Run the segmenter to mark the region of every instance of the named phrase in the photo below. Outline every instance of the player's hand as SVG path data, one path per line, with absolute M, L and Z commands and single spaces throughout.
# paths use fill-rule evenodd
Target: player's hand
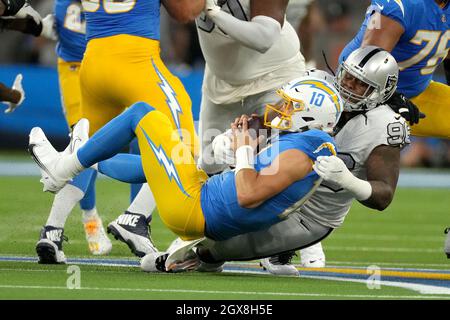
M 217 4 L 216 0 L 206 0 L 205 2 L 205 6 L 204 10 L 205 14 L 209 17 L 213 17 L 216 14 L 221 10 L 221 7 L 217 5 Z
M 42 21 L 42 29 L 41 36 L 50 40 L 54 40 L 54 41 L 58 40 L 58 38 L 56 30 L 56 23 L 54 14 L 48 14 Z
M 18 103 L 17 104 L 10 102 L 6 102 L 7 106 L 8 104 L 8 109 L 5 110 L 5 114 L 6 112 L 7 114 L 12 112 L 18 107 L 22 104 L 25 99 L 25 93 L 22 85 L 22 81 L 23 77 L 22 74 L 18 74 L 15 79 L 12 89 L 17 91 L 20 93 L 21 97 Z
M 27 3 L 25 3 L 25 4 L 19 11 L 15 16 L 17 18 L 26 18 L 27 16 L 31 16 L 37 24 L 40 24 L 42 20 L 42 19 L 39 13 L 35 10 Z
M 261 143 L 261 138 L 256 138 L 251 135 L 248 128 L 248 121 L 249 117 L 244 114 L 241 118 L 237 119 L 231 124 L 232 134 L 232 148 L 234 152 L 240 147 L 246 145 L 251 146 L 255 151 L 260 141 Z
M 418 107 L 402 94 L 396 91 L 391 98 L 386 102 L 391 108 L 393 110 L 399 114 L 412 125 L 419 123 L 420 119 L 424 119 L 426 115 L 420 111 Z
M 314 171 L 322 178 L 327 181 L 332 182 L 340 186 L 345 188 L 349 177 L 352 173 L 348 169 L 343 161 L 339 157 L 335 156 L 318 156 L 313 166 Z

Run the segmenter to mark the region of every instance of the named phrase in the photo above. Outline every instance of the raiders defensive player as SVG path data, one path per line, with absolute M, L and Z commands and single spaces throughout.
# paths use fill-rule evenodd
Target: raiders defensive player
M 345 102 L 345 110 L 337 127 L 335 139 L 339 152 L 339 157 L 327 157 L 318 159 L 314 166 L 317 173 L 324 178 L 324 182 L 307 202 L 287 219 L 263 231 L 246 234 L 225 241 L 217 242 L 207 248 L 198 248 L 197 253 L 201 262 L 200 266 L 201 270 L 213 271 L 220 270 L 221 262 L 229 260 L 251 260 L 283 253 L 288 256 L 295 250 L 305 248 L 320 241 L 341 225 L 350 209 L 354 198 L 369 208 L 380 210 L 387 208 L 393 199 L 399 175 L 400 151 L 404 145 L 409 144 L 409 127 L 401 116 L 393 111 L 388 105 L 384 104 L 395 91 L 398 78 L 398 67 L 396 61 L 388 52 L 376 47 L 370 46 L 355 51 L 340 65 L 337 77 L 337 85 L 340 93 Z M 266 258 L 262 264 L 269 272 L 277 274 L 299 274 L 293 265 L 286 264 L 274 264 Z
M 201 154 L 198 165 L 210 175 L 223 171 L 228 165 L 215 163 L 211 145 L 214 137 L 225 131 L 235 118 L 243 114 L 263 114 L 266 104 L 277 102 L 280 98 L 275 94 L 276 89 L 305 72 L 305 63 L 300 51 L 299 39 L 294 29 L 285 19 L 287 0 L 207 0 L 205 11 L 196 21 L 201 48 L 206 61 L 201 103 L 199 133 L 201 141 Z

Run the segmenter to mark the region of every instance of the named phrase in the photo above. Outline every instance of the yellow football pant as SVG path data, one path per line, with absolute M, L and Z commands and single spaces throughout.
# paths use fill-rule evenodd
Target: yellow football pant
M 450 86 L 440 83 L 432 81 L 425 91 L 419 95 L 411 99 L 412 102 L 418 106 L 421 112 L 425 113 L 426 118 L 420 120 L 419 124 L 411 126 L 411 131 L 412 135 L 426 137 L 450 138 Z
M 167 116 L 175 128 L 182 134 L 184 143 L 189 146 L 192 154 L 197 155 L 198 144 L 193 121 L 190 98 L 180 80 L 171 74 L 160 58 L 160 52 L 159 41 L 128 35 L 119 35 L 109 37 L 89 40 L 82 63 L 80 75 L 83 115 L 90 121 L 90 130 L 92 134 L 125 109 L 135 103 L 142 101 L 147 103 Z
M 202 186 L 208 177 L 204 171 L 198 169 L 189 148 L 181 141 L 177 132 L 172 125 L 172 121 L 162 112 L 156 110 L 148 113 L 142 118 L 135 129 L 139 145 L 143 167 L 148 183 L 154 195 L 161 220 L 171 230 L 184 240 L 193 240 L 204 236 L 205 219 L 202 212 L 200 198 Z
M 67 62 L 59 58 L 58 61 L 58 74 L 63 112 L 66 118 L 69 127 L 71 127 L 77 123 L 83 116 L 81 106 L 81 101 L 80 82 L 79 75 L 81 62 Z

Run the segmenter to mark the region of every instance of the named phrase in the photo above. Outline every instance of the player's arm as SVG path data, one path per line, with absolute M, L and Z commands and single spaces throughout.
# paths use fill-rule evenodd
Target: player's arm
M 11 102 L 17 104 L 21 99 L 21 93 L 18 91 L 10 88 L 1 83 L 0 84 L 0 101 L 5 102 Z
M 372 45 L 383 48 L 387 51 L 391 52 L 394 48 L 398 42 L 400 38 L 405 31 L 402 25 L 398 22 L 388 17 L 383 15 L 378 12 L 374 12 L 374 13 L 371 17 L 362 42 L 361 47 Z
M 207 16 L 222 30 L 228 35 L 243 45 L 259 52 L 263 53 L 270 49 L 280 35 L 283 24 L 288 0 L 251 0 L 251 14 L 250 21 L 243 21 L 229 14 L 216 5 L 214 0 L 206 0 L 206 4 L 205 11 Z
M 258 144 L 257 140 L 252 138 L 248 130 L 248 121 L 246 116 L 240 121 L 243 127 L 239 130 L 236 123 L 232 124 L 236 153 L 236 161 L 235 178 L 237 197 L 240 206 L 247 208 L 253 208 L 258 206 L 268 199 L 279 193 L 293 183 L 307 175 L 312 169 L 312 163 L 306 154 L 298 150 L 289 150 L 280 154 L 271 165 L 258 172 L 254 168 L 254 150 Z
M 352 174 L 341 159 L 335 156 L 327 157 L 318 157 L 313 169 L 325 180 L 333 182 L 352 193 L 355 198 L 367 207 L 381 211 L 387 208 L 391 202 L 393 198 L 398 180 L 400 163 L 400 147 L 381 145 L 373 149 L 366 162 L 367 176 L 367 180 L 363 180 L 356 177 Z
M 55 22 L 55 18 L 53 14 L 49 14 L 43 19 L 36 20 L 38 19 L 29 15 L 23 18 L 5 19 L 0 19 L 0 30 L 9 30 L 18 31 L 26 34 L 30 34 L 36 37 L 41 36 L 51 40 L 57 40 L 57 36 Z
M 187 23 L 195 20 L 195 19 L 203 10 L 205 6 L 205 0 L 162 0 L 161 3 L 163 4 L 170 16 L 179 22 L 183 23 Z

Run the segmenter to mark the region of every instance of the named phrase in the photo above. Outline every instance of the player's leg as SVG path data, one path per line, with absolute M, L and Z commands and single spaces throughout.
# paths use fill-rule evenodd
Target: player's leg
M 110 158 L 116 154 L 137 135 L 142 156 L 142 163 L 145 174 L 157 202 L 161 219 L 173 231 L 185 239 L 195 239 L 203 236 L 204 226 L 204 220 L 200 204 L 200 192 L 202 184 L 207 178 L 206 174 L 197 168 L 189 148 L 180 141 L 178 134 L 172 127 L 169 119 L 162 113 L 144 103 L 137 103 L 114 119 L 101 129 L 74 155 L 63 157 L 57 156 L 48 160 L 44 157 L 38 158 L 40 165 L 52 171 L 52 176 L 64 180 L 101 161 Z M 42 148 L 34 153 L 38 155 L 44 146 L 37 145 L 33 148 Z
M 332 229 L 324 226 L 308 218 L 296 213 L 289 216 L 286 220 L 272 226 L 268 229 L 234 237 L 228 240 L 216 242 L 210 247 L 201 249 L 198 252 L 201 260 L 206 263 L 215 263 L 223 261 L 240 260 L 251 260 L 278 255 L 280 253 L 285 253 L 308 247 L 320 241 L 326 237 L 331 233 Z M 276 265 L 272 267 L 268 265 L 270 273 L 278 273 Z
M 426 114 L 426 118 L 420 120 L 419 124 L 413 125 L 411 128 L 411 133 L 416 136 L 435 137 L 450 139 L 450 122 L 446 120 L 450 118 L 450 108 L 447 101 L 450 99 L 450 86 L 440 83 L 432 81 L 425 91 L 418 96 L 411 99 L 411 101 L 419 107 L 420 111 Z
M 91 199 L 95 199 L 95 192 L 94 188 L 88 188 L 95 178 L 96 174 L 94 170 L 90 169 L 76 177 L 55 196 L 47 222 L 43 229 L 58 228 L 63 235 L 65 222 L 75 206 L 80 201 L 82 201 L 83 217 L 86 234 L 90 251 L 94 254 L 107 254 L 111 249 L 111 242 L 107 237 L 102 225 L 101 220 L 96 213 L 95 204 Z M 79 73 L 80 63 L 75 62 L 71 63 L 58 59 L 58 69 L 61 98 L 63 109 L 69 128 L 71 128 L 82 118 L 80 84 L 79 83 Z M 64 263 L 62 248 L 62 239 L 52 243 L 46 236 L 47 232 L 41 232 L 41 237 L 36 246 L 36 250 L 38 254 L 40 263 Z M 83 198 L 87 196 L 88 200 L 83 204 Z

